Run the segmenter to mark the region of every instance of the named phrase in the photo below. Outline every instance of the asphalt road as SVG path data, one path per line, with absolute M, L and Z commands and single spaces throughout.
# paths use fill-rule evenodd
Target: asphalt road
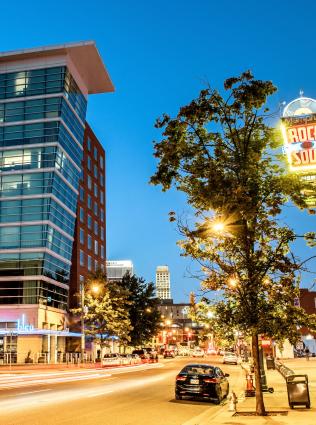
M 227 409 L 226 401 L 219 406 L 208 402 L 187 400 L 175 401 L 174 396 L 174 382 L 176 374 L 186 364 L 197 360 L 189 358 L 178 358 L 163 361 L 158 365 L 140 370 L 114 372 L 108 371 L 78 371 L 78 378 L 70 378 L 66 371 L 64 376 L 56 375 L 46 379 L 33 374 L 29 382 L 27 377 L 18 377 L 2 376 L 2 387 L 0 384 L 0 425 L 161 425 L 195 425 L 203 422 L 198 418 L 215 415 L 220 409 Z M 243 376 L 240 366 L 226 365 L 222 367 L 224 372 L 230 373 L 230 387 L 238 391 Z M 220 358 L 210 357 L 201 361 L 210 364 L 220 364 Z

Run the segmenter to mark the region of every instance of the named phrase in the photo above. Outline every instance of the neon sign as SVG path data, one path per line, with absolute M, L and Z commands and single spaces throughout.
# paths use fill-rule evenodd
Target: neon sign
M 284 140 L 284 150 L 287 155 L 290 168 L 291 171 L 306 172 L 316 170 L 316 100 L 308 98 L 301 97 L 289 103 L 284 110 L 281 127 Z
M 19 318 L 17 321 L 17 330 L 19 331 L 28 332 L 32 332 L 34 330 L 34 326 L 29 324 L 26 324 L 25 321 L 25 314 L 22 314 L 21 321 Z

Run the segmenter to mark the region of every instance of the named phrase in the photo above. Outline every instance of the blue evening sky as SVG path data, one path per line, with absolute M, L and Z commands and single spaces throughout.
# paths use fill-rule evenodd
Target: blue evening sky
M 289 101 L 296 97 L 302 87 L 306 96 L 316 97 L 316 84 L 315 80 L 316 58 L 314 53 L 316 2 L 312 0 L 295 1 L 291 0 L 267 0 L 260 2 L 249 0 L 159 0 L 129 0 L 56 0 L 52 1 L 34 0 L 30 2 L 17 0 L 1 3 L 1 51 L 84 40 L 95 40 L 116 88 L 116 93 L 90 96 L 87 119 L 107 151 L 107 259 L 132 259 L 137 274 L 154 282 L 156 266 L 166 264 L 170 267 L 173 299 L 186 302 L 190 291 L 198 288 L 198 282 L 189 276 L 190 261 L 181 257 L 176 242 L 179 236 L 174 225 L 168 222 L 168 211 L 173 210 L 181 214 L 187 210 L 184 196 L 174 191 L 163 193 L 160 188 L 150 186 L 147 182 L 155 170 L 152 141 L 159 138 L 159 132 L 154 127 L 155 119 L 164 112 L 175 114 L 179 107 L 197 96 L 206 81 L 221 89 L 223 80 L 250 68 L 257 78 L 272 80 L 280 89 L 271 102 L 271 108 L 276 109 L 280 101 Z M 286 211 L 288 222 L 299 233 L 316 228 L 316 216 L 311 216 L 289 207 Z M 295 251 L 302 257 L 312 255 L 313 251 L 298 243 Z M 304 285 L 308 286 L 314 277 L 305 278 Z

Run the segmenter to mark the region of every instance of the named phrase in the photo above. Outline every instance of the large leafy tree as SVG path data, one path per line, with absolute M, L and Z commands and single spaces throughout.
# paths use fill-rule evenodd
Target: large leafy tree
M 129 291 L 115 282 L 107 281 L 106 275 L 99 271 L 94 274 L 90 275 L 86 281 L 84 287 L 84 306 L 73 310 L 74 313 L 84 314 L 85 326 L 85 333 L 92 336 L 99 343 L 102 350 L 113 337 L 117 337 L 120 342 L 124 346 L 128 344 L 130 340 L 130 334 L 132 327 L 129 315 L 129 310 L 131 303 L 129 299 Z
M 135 275 L 131 275 L 127 272 L 122 278 L 121 285 L 129 293 L 128 300 L 130 304 L 129 307 L 129 317 L 132 327 L 129 334 L 130 338 L 130 345 L 135 346 L 140 346 L 150 341 L 157 333 L 161 319 L 158 307 L 158 300 L 155 296 L 155 289 L 153 283 L 146 283 L 144 279 Z
M 307 323 L 307 317 L 303 310 L 294 306 L 294 298 L 299 296 L 298 281 L 301 264 L 290 249 L 295 237 L 294 231 L 279 221 L 283 205 L 291 199 L 300 207 L 306 207 L 302 191 L 308 184 L 302 183 L 296 174 L 288 174 L 285 166 L 277 160 L 274 153 L 280 142 L 275 130 L 267 124 L 268 111 L 265 107 L 267 98 L 277 90 L 270 81 L 255 80 L 250 72 L 244 72 L 241 76 L 227 79 L 224 84 L 224 94 L 209 87 L 201 91 L 199 97 L 180 109 L 175 119 L 165 115 L 157 121 L 156 127 L 163 130 L 163 139 L 155 144 L 155 156 L 159 161 L 156 172 L 151 179 L 151 184 L 161 184 L 164 191 L 174 186 L 185 193 L 189 203 L 195 211 L 195 220 L 191 223 L 179 223 L 184 239 L 179 242 L 184 254 L 198 260 L 204 275 L 202 285 L 204 291 L 222 289 L 223 299 L 214 305 L 217 322 L 223 327 L 236 329 L 251 337 L 256 379 L 256 410 L 259 415 L 266 415 L 260 381 L 258 337 L 263 334 L 279 339 L 288 338 L 292 341 L 297 337 L 297 327 Z M 171 220 L 175 220 L 175 214 L 171 212 Z

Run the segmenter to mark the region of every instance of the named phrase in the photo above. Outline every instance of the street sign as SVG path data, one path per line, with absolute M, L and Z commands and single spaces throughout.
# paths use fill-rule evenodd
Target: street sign
M 300 300 L 297 296 L 295 299 L 294 297 L 294 306 L 299 307 L 300 305 Z
M 304 346 L 303 342 L 302 341 L 298 341 L 300 342 L 297 342 L 295 348 L 296 346 L 296 350 L 303 350 Z

